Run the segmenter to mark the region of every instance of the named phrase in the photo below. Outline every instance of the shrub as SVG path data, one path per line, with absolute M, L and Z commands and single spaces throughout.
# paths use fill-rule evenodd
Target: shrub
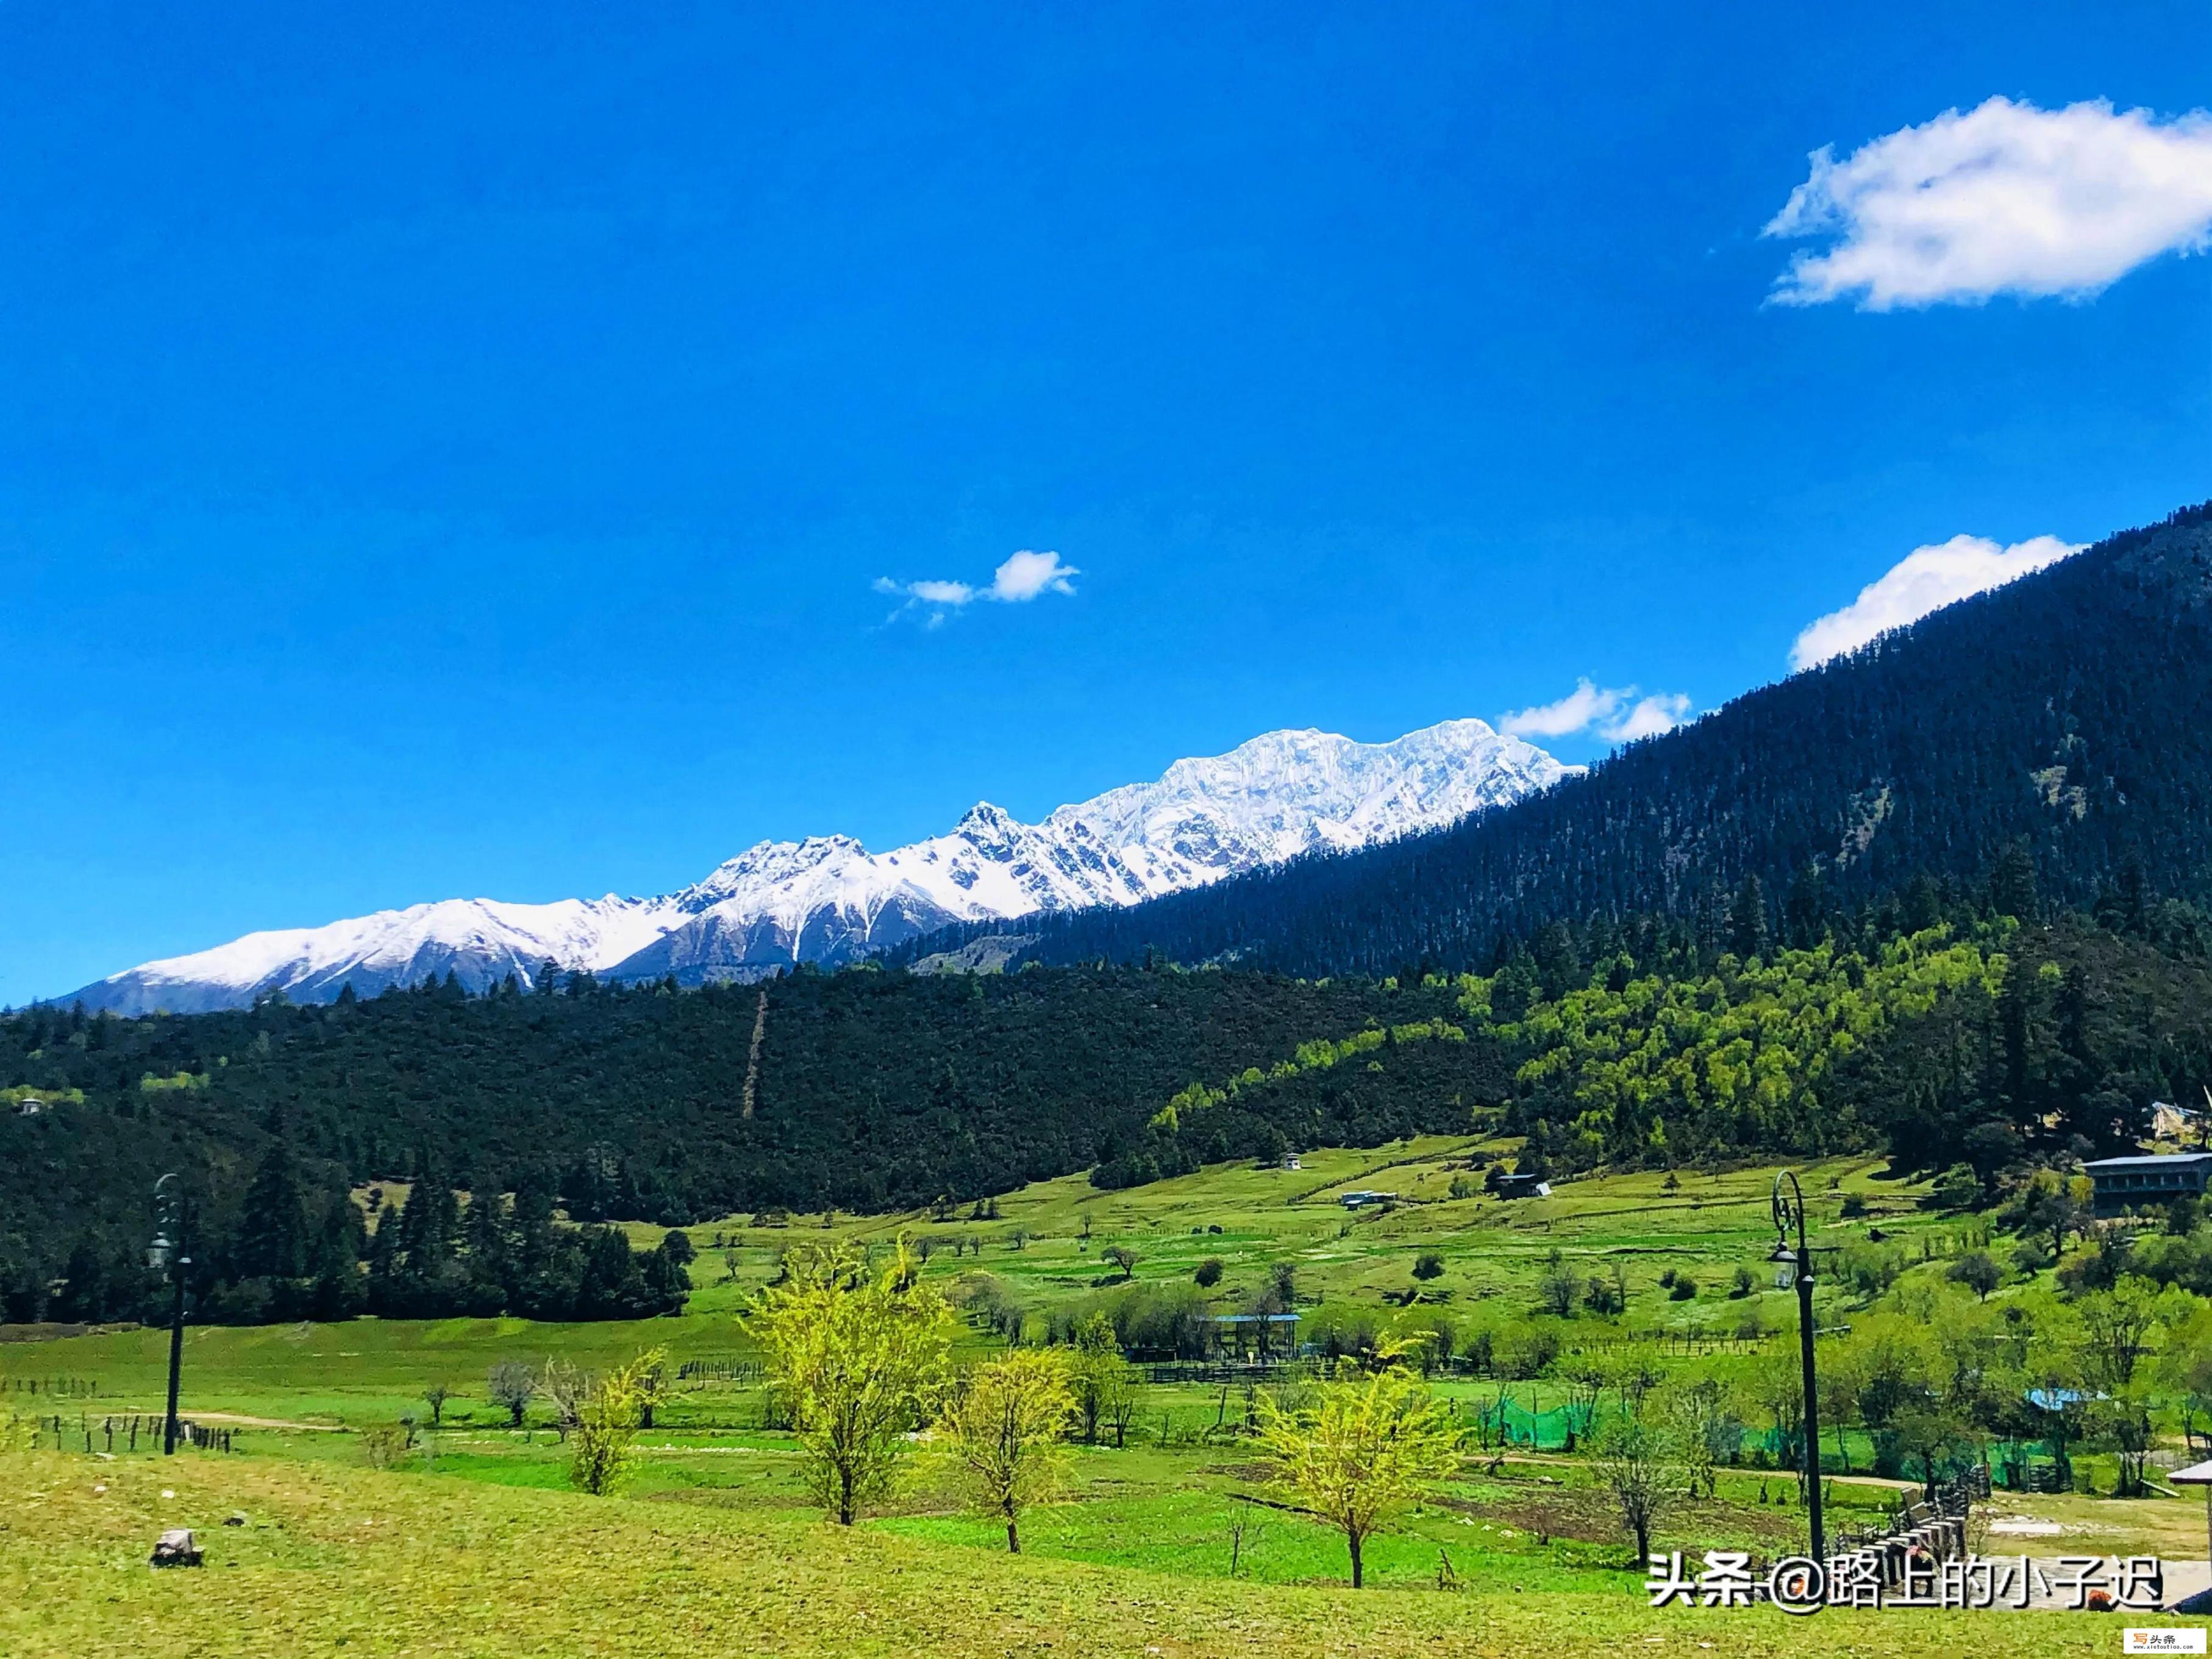
M 1978 1206 L 1984 1196 L 1981 1182 L 1972 1166 L 1961 1162 L 1946 1170 L 1935 1182 L 1929 1200 L 1936 1207 L 1946 1210 L 1965 1210 Z
M 1674 1281 L 1668 1288 L 1669 1300 L 1684 1301 L 1694 1298 L 1698 1293 L 1698 1287 L 1694 1278 L 1686 1273 L 1675 1274 Z
M 1739 1265 L 1735 1272 L 1729 1293 L 1732 1299 L 1742 1299 L 1750 1296 L 1756 1286 L 1756 1278 L 1748 1267 Z
M 1418 1256 L 1413 1269 L 1413 1278 L 1424 1281 L 1432 1280 L 1441 1276 L 1444 1271 L 1444 1264 L 1441 1255 L 1432 1252 L 1425 1252 Z
M 570 1474 L 571 1484 L 593 1495 L 606 1495 L 621 1480 L 629 1465 L 631 1443 L 643 1418 L 665 1353 L 657 1349 L 635 1358 L 592 1386 L 577 1413 Z
M 1521 1321 L 1498 1334 L 1493 1353 L 1493 1363 L 1497 1370 L 1513 1380 L 1525 1380 L 1539 1376 L 1559 1355 L 1563 1343 L 1558 1326 L 1548 1321 Z
M 359 1431 L 359 1440 L 363 1460 L 370 1468 L 386 1469 L 396 1464 L 414 1442 L 412 1425 L 404 1423 L 367 1425 Z
M 487 1397 L 491 1402 L 508 1413 L 511 1426 L 522 1427 L 526 1409 L 538 1389 L 535 1374 L 528 1365 L 514 1361 L 503 1361 L 489 1368 L 487 1378 Z
M 1194 1273 L 1195 1284 L 1203 1288 L 1210 1288 L 1219 1283 L 1224 1271 L 1224 1263 L 1218 1258 L 1208 1258 L 1199 1265 Z
M 1545 1310 L 1558 1317 L 1571 1316 L 1579 1287 L 1574 1272 L 1565 1262 L 1560 1251 L 1555 1247 L 1549 1254 L 1538 1278 L 1539 1304 Z
M 1984 1299 L 2001 1284 L 2002 1274 L 1997 1265 L 1985 1251 L 1973 1250 L 1962 1256 L 1949 1267 L 1945 1275 L 1949 1280 L 1974 1291 L 1978 1298 Z

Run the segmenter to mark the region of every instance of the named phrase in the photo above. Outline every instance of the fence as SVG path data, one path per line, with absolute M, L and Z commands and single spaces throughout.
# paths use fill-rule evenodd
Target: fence
M 75 1377 L 47 1378 L 0 1376 L 0 1393 L 68 1398 L 90 1397 L 98 1392 L 95 1380 Z
M 1668 1332 L 1610 1336 L 1569 1335 L 1565 1348 L 1568 1353 L 1607 1355 L 1626 1351 L 1669 1358 L 1699 1358 L 1719 1354 L 1762 1353 L 1768 1343 L 1784 1334 L 1796 1340 L 1796 1332 L 1794 1328 L 1755 1333 Z
M 2072 1490 L 2073 1470 L 2058 1443 L 2011 1441 L 1993 1449 L 1993 1465 L 1996 1481 L 2008 1490 L 2041 1493 L 2057 1493 Z
M 701 1358 L 682 1361 L 678 1369 L 678 1382 L 708 1381 L 732 1382 L 755 1382 L 762 1379 L 764 1374 L 761 1361 L 746 1359 Z
M 149 1449 L 158 1448 L 163 1442 L 165 1420 L 161 1416 L 108 1415 L 96 1420 L 82 1413 L 73 1425 L 60 1414 L 42 1415 L 31 1419 L 35 1444 L 43 1444 L 50 1436 L 54 1449 L 112 1454 L 139 1450 L 142 1434 Z M 181 1418 L 179 1425 L 181 1443 L 195 1448 L 228 1453 L 234 1449 L 233 1429 L 206 1426 Z
M 1932 1500 L 1905 1500 L 1884 1527 L 1846 1529 L 1828 1542 L 1830 1557 L 1870 1553 L 1886 1583 L 1900 1583 L 1906 1559 L 1917 1552 L 1940 1561 L 1966 1553 L 1966 1521 L 1972 1503 L 1990 1499 L 1991 1489 L 1988 1470 L 1974 1464 L 1938 1486 Z
M 1142 1364 L 1146 1381 L 1157 1384 L 1262 1384 L 1296 1376 L 1326 1380 L 1336 1376 L 1340 1362 L 1328 1356 L 1265 1361 L 1158 1361 Z

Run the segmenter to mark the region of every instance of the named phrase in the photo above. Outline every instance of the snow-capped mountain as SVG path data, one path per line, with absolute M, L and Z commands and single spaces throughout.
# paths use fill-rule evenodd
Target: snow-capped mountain
M 128 1014 L 236 1007 L 276 989 L 298 1000 L 331 1000 L 348 982 L 362 995 L 451 972 L 474 991 L 511 974 L 527 985 L 546 961 L 616 978 L 750 979 L 799 962 L 847 962 L 955 921 L 1012 918 L 1042 910 L 1136 902 L 1320 848 L 1352 849 L 1510 803 L 1558 781 L 1570 770 L 1539 749 L 1472 719 L 1449 721 L 1374 745 L 1313 730 L 1265 733 L 1219 757 L 1176 761 L 1157 782 L 1124 786 L 1029 824 L 981 803 L 945 835 L 878 854 L 845 836 L 758 844 L 690 887 L 662 896 L 518 904 L 484 900 L 445 901 L 307 929 L 254 933 L 205 952 L 148 963 L 87 987 L 71 1000 Z

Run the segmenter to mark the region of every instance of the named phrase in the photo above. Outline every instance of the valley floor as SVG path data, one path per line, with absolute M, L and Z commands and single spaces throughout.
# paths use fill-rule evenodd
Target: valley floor
M 1789 1302 L 1765 1271 L 1770 1170 L 1613 1177 L 1522 1202 L 1449 1195 L 1468 1145 L 1440 1140 L 1309 1155 L 1300 1170 L 1230 1166 L 1110 1194 L 1070 1179 L 1006 1196 L 995 1218 L 750 1218 L 694 1229 L 699 1292 L 682 1318 L 569 1327 L 496 1319 L 192 1328 L 185 1350 L 185 1414 L 232 1435 L 231 1452 L 154 1450 L 167 1346 L 161 1332 L 131 1330 L 0 1344 L 0 1438 L 37 1424 L 37 1449 L 0 1450 L 0 1656 L 636 1655 L 1510 1655 L 1638 1651 L 1763 1655 L 2055 1655 L 2115 1650 L 2123 1619 L 2061 1614 L 1654 1610 L 1588 1459 L 1493 1443 L 1369 1545 L 1369 1588 L 1350 1590 L 1341 1536 L 1277 1505 L 1240 1430 L 1257 1397 L 1236 1382 L 1152 1381 L 1124 1447 L 1075 1448 L 1064 1500 L 1031 1512 L 1015 1559 L 923 1456 L 884 1512 L 848 1530 L 823 1523 L 802 1486 L 793 1439 L 775 1431 L 735 1310 L 793 1242 L 933 1238 L 927 1273 L 953 1291 L 986 1272 L 1042 1325 L 1135 1283 L 1168 1291 L 1218 1258 L 1225 1297 L 1251 1292 L 1289 1261 L 1308 1321 L 1443 1313 L 1507 1335 L 1528 1319 L 1535 1277 L 1556 1249 L 1584 1276 L 1620 1265 L 1632 1299 L 1625 1316 L 1566 1321 L 1568 1340 L 1599 1353 L 1631 1339 L 1674 1364 L 1730 1376 L 1790 1335 Z M 536 1402 L 520 1431 L 484 1397 L 487 1369 L 506 1360 L 604 1369 L 651 1345 L 666 1347 L 672 1382 L 622 1496 L 594 1498 L 568 1489 L 568 1455 Z M 2003 1493 L 1984 1553 L 2201 1555 L 2201 1504 Z M 1659 1549 L 1790 1553 L 1805 1530 L 1790 1474 L 1748 1464 L 1719 1469 L 1713 1498 L 1674 1507 L 1655 1539 Z M 1881 1230 L 1900 1258 L 1936 1273 L 1957 1230 L 1863 1159 L 1808 1170 L 1807 1188 L 1826 1195 L 1825 1235 L 1850 1245 Z M 1468 1425 L 1508 1393 L 1518 1407 L 1556 1407 L 1562 1384 L 1440 1373 L 1435 1385 Z M 1827 1487 L 1832 1528 L 1880 1522 L 1900 1484 L 1838 1475 Z M 153 1571 L 146 1558 L 162 1528 L 191 1527 L 208 1553 L 198 1571 Z M 372 1429 L 409 1417 L 419 1443 L 386 1468 L 364 1467 Z M 1349 1187 L 1396 1191 L 1397 1208 L 1346 1213 L 1336 1195 Z M 1696 1297 L 1668 1297 L 1657 1274 L 1697 1274 Z M 1102 1259 L 1117 1243 L 1137 1256 L 1127 1274 Z M 1761 1269 L 1752 1291 L 1728 1288 L 1742 1265 Z M 1417 1253 L 1432 1251 L 1442 1271 L 1417 1281 Z M 970 1328 L 962 1346 L 979 1354 L 993 1339 Z M 445 1386 L 435 1429 L 423 1389 Z
M 1145 1656 L 1589 1654 L 1617 1646 L 1745 1656 L 1976 1654 L 1990 1659 L 2113 1652 L 2120 1633 L 2110 1619 L 2014 1613 L 1827 1613 L 1803 1620 L 1766 1611 L 1648 1610 L 1632 1589 L 1469 1592 L 1267 1584 L 997 1553 L 872 1524 L 844 1531 L 794 1510 L 580 1495 L 256 1456 L 92 1460 L 50 1453 L 9 1458 L 0 1508 L 0 1650 L 26 1659 L 121 1656 L 681 1655 Z M 199 1570 L 150 1571 L 144 1557 L 160 1529 L 191 1524 L 209 1552 Z

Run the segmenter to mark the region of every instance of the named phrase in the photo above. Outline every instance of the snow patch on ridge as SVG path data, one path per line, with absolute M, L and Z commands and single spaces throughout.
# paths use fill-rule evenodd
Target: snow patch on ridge
M 254 933 L 210 951 L 149 963 L 88 986 L 70 1000 L 127 1014 L 235 1007 L 280 989 L 295 1000 L 331 1000 L 349 981 L 361 995 L 452 972 L 471 991 L 483 991 L 511 973 L 527 986 L 545 962 L 625 979 L 750 979 L 800 962 L 849 962 L 946 925 L 1103 904 L 1129 905 L 1320 849 L 1349 850 L 1443 825 L 1549 787 L 1572 771 L 1531 744 L 1472 719 L 1446 722 L 1378 744 L 1313 730 L 1267 732 L 1221 756 L 1178 760 L 1155 782 L 1123 786 L 1026 824 L 989 802 L 977 803 L 947 834 L 878 854 L 844 835 L 759 843 L 681 891 L 655 897 L 568 900 L 532 906 L 475 898 L 424 904 L 316 927 Z

